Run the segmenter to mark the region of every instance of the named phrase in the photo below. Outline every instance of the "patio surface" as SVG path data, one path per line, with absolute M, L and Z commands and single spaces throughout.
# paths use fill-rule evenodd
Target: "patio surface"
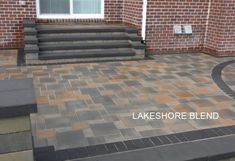
M 57 150 L 112 142 L 167 134 L 222 126 L 235 125 L 235 100 L 223 93 L 212 80 L 211 75 L 212 69 L 218 64 L 235 58 L 217 58 L 204 54 L 158 55 L 154 56 L 154 60 L 115 62 L 80 64 L 54 65 L 48 66 L 38 66 L 16 67 L 16 51 L 0 51 L 0 79 L 8 79 L 33 78 L 37 97 L 38 107 L 38 114 L 31 115 L 31 119 L 33 131 L 35 146 L 38 147 L 54 145 Z M 220 120 L 157 120 L 153 121 L 147 120 L 132 120 L 132 112 L 148 112 L 146 111 L 167 112 L 220 112 Z M 225 81 L 231 88 L 235 90 L 235 63 L 226 67 L 223 71 L 223 77 Z
M 235 80 L 234 76 L 235 72 L 235 63 L 232 64 L 224 68 L 226 69 L 223 70 L 223 74 L 222 77 L 226 84 L 234 91 L 235 91 Z

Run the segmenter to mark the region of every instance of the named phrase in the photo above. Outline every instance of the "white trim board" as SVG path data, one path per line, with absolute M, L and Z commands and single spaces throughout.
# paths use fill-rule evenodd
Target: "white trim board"
M 39 1 L 41 0 L 36 0 L 36 6 L 37 18 L 42 19 L 104 19 L 105 16 L 104 15 L 105 7 L 104 9 L 105 4 L 104 6 L 104 0 L 101 0 L 101 13 L 99 14 L 74 14 L 73 11 L 73 0 L 70 0 L 70 13 L 68 14 L 40 14 L 40 5 Z

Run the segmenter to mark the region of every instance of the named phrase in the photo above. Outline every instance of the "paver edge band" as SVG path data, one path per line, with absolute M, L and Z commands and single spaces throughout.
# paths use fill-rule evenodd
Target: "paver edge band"
M 232 61 L 227 61 L 220 64 L 219 64 L 213 68 L 212 73 L 212 78 L 219 88 L 224 92 L 231 97 L 235 99 L 235 91 L 234 91 L 226 84 L 222 78 L 222 72 L 224 68 L 231 64 L 235 63 L 235 60 L 230 60 Z
M 72 159 L 80 159 L 89 157 L 93 157 L 103 155 L 125 152 L 154 147 L 159 147 L 167 145 L 172 145 L 182 143 L 188 143 L 201 140 L 210 139 L 221 137 L 229 136 L 235 134 L 235 125 L 230 126 L 206 129 L 191 131 L 173 134 L 152 137 L 123 141 L 112 143 L 102 144 L 76 148 L 72 149 L 67 149 L 55 151 L 51 146 L 48 151 L 45 149 L 49 147 L 36 148 L 34 149 L 35 153 L 35 157 L 36 161 L 47 161 L 48 157 L 50 159 L 48 161 L 62 161 Z M 112 151 L 114 150 L 110 146 L 114 146 L 116 150 Z M 51 159 L 54 158 L 54 160 Z

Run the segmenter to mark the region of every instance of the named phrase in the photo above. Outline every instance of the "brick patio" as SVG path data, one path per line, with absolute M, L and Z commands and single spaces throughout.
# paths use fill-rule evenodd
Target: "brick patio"
M 214 66 L 222 62 L 229 60 L 234 60 L 235 58 L 216 58 L 208 55 L 202 54 L 162 55 L 156 55 L 153 60 L 78 64 L 17 67 L 16 62 L 16 51 L 1 51 L 0 60 L 0 79 L 8 79 L 33 78 L 36 91 L 39 113 L 31 115 L 32 125 L 36 147 L 40 147 L 50 145 L 54 145 L 56 149 L 64 149 L 132 139 L 201 129 L 231 125 L 235 125 L 235 101 L 221 91 L 213 81 L 211 77 L 211 72 Z M 132 120 L 132 112 L 146 112 L 148 111 L 171 112 L 192 111 L 219 112 L 221 116 L 219 120 L 190 120 L 179 121 L 171 120 L 152 121 L 144 120 Z M 235 89 L 235 63 L 226 67 L 223 71 L 223 77 L 226 83 L 233 89 Z

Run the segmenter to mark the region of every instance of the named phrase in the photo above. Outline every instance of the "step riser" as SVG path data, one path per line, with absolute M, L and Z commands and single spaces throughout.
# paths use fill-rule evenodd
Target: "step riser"
M 124 29 L 112 29 L 106 28 L 108 29 L 56 29 L 52 30 L 54 29 L 48 30 L 45 29 L 41 30 L 39 28 L 38 33 L 41 34 L 50 34 L 61 33 L 59 34 L 66 33 L 108 33 L 113 32 L 111 33 L 118 32 L 134 33 L 137 33 L 137 31 L 133 29 L 132 31 L 132 29 L 128 30 Z
M 25 32 L 24 35 L 27 36 L 36 36 L 38 34 L 35 32 Z
M 69 41 L 53 42 L 41 42 L 40 41 L 39 46 L 43 47 L 44 46 L 50 46 L 48 45 L 53 46 L 81 46 L 80 44 L 84 44 L 83 46 L 101 46 L 99 45 L 103 46 L 104 44 L 113 43 L 119 43 L 117 44 L 121 43 L 122 44 L 129 43 L 128 40 L 91 40 L 87 41 Z
M 38 37 L 43 38 L 56 38 L 54 37 L 58 38 L 56 37 L 67 38 L 82 37 L 94 37 L 98 36 L 102 37 L 107 36 L 127 36 L 125 32 L 112 32 L 104 33 L 106 32 L 102 33 L 103 32 L 96 33 L 92 33 L 92 32 L 90 33 L 59 33 L 43 34 L 38 34 Z M 136 36 L 135 34 L 134 34 L 129 34 L 127 35 Z
M 39 47 L 40 49 L 40 51 L 55 50 L 64 50 L 79 49 L 102 49 L 117 48 L 127 48 L 131 47 L 131 45 L 127 43 L 127 44 L 118 45 L 120 44 L 115 45 L 112 45 L 108 46 L 107 44 L 107 46 L 105 45 L 101 46 L 103 45 L 95 46 L 96 45 L 92 46 L 61 46 L 45 47 Z
M 32 28 L 30 27 L 35 28 L 36 26 L 36 24 L 34 23 L 28 23 L 30 24 L 25 24 L 22 26 L 27 27 Z
M 35 28 L 36 26 L 36 25 L 35 21 L 31 20 L 24 20 L 23 22 L 23 26 L 26 27 L 31 28 Z
M 101 57 L 111 57 L 126 56 L 134 56 L 135 54 L 126 53 L 112 54 L 95 54 L 95 53 L 92 55 L 84 55 L 86 54 L 82 55 L 75 55 L 65 56 L 67 55 L 63 56 L 54 56 L 48 57 L 50 56 L 46 57 L 39 57 L 40 60 L 49 60 L 60 59 L 64 59 L 79 58 L 94 58 L 98 57 L 96 58 Z
M 73 53 L 88 52 L 95 52 L 108 51 L 106 50 L 113 51 L 121 51 L 128 50 L 132 50 L 132 48 L 110 48 L 108 49 L 83 49 L 79 50 L 79 49 L 66 50 L 62 50 L 46 51 L 40 51 L 41 54 L 49 53 L 54 54 L 66 53 L 68 54 Z
M 76 63 L 91 63 L 98 62 L 115 61 L 124 61 L 139 60 L 143 60 L 144 58 L 144 56 L 142 55 L 137 55 L 133 56 L 125 56 L 109 57 L 105 57 L 87 58 L 82 58 L 64 59 L 46 60 L 30 60 L 26 61 L 26 64 L 31 65 L 48 65 L 59 64 Z M 46 161 L 46 160 L 41 159 L 43 160 L 41 161 Z M 52 161 L 53 160 L 49 160 L 47 161 Z
M 140 37 L 136 37 L 130 38 L 124 36 L 122 37 L 91 37 L 75 38 L 61 38 L 63 37 L 59 38 L 39 38 L 39 42 L 64 42 L 69 41 L 67 42 L 74 41 L 89 41 L 104 40 L 128 40 L 137 41 L 141 41 L 141 38 Z
M 40 50 L 31 49 L 33 50 L 28 49 L 25 49 L 24 51 L 26 54 L 31 53 L 38 53 L 39 51 Z
M 137 56 L 138 55 L 145 55 L 145 49 L 133 49 Z
M 25 42 L 24 40 L 25 44 L 38 44 L 38 41 L 36 40 L 25 40 Z

